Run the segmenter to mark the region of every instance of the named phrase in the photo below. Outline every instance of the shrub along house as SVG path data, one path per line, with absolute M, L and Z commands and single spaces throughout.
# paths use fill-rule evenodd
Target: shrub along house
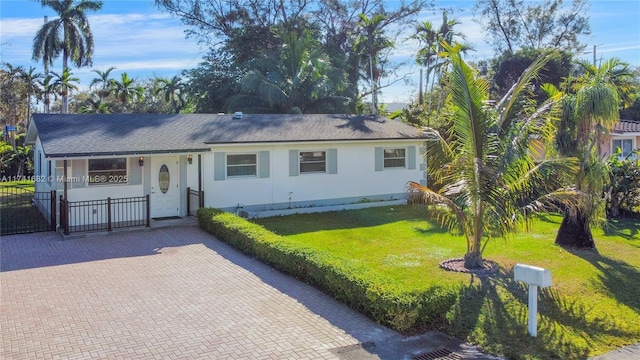
M 112 226 L 140 225 L 140 219 L 185 216 L 199 206 L 214 207 L 233 212 L 241 208 L 248 212 L 405 199 L 404 185 L 409 181 L 427 182 L 421 148 L 425 139 L 420 130 L 399 122 L 375 116 L 319 115 L 216 115 L 208 114 L 168 115 L 146 114 L 35 114 L 27 135 L 27 142 L 34 145 L 36 191 L 57 190 L 62 208 L 58 217 L 65 231 L 96 229 L 95 224 Z

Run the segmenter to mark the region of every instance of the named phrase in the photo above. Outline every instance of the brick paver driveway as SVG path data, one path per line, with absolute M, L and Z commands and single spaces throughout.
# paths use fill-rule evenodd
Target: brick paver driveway
M 174 359 L 178 358 L 243 359 L 328 359 L 337 357 L 335 349 L 366 342 L 397 338 L 398 334 L 376 324 L 316 290 L 237 252 L 194 226 L 96 236 L 64 241 L 54 233 L 8 236 L 1 238 L 0 321 L 3 359 L 54 359 L 59 358 Z

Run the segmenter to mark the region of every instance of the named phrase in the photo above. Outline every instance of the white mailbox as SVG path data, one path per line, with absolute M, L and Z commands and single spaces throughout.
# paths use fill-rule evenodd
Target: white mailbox
M 516 264 L 514 271 L 514 279 L 517 281 L 523 281 L 530 285 L 535 285 L 541 287 L 547 287 L 552 285 L 551 276 L 551 272 L 547 269 L 542 268 L 533 266 L 520 264 Z
M 528 284 L 529 288 L 528 303 L 528 328 L 530 336 L 537 337 L 537 287 L 547 287 L 552 285 L 550 270 L 533 266 L 520 264 L 516 264 L 514 270 L 514 280 L 519 281 L 523 281 Z

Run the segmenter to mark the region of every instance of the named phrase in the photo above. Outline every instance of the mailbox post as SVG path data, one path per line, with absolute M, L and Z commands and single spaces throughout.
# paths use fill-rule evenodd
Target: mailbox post
M 547 287 L 552 285 L 550 270 L 528 265 L 516 264 L 514 271 L 514 280 L 526 282 L 529 286 L 528 303 L 528 328 L 529 334 L 533 337 L 537 337 L 537 287 Z

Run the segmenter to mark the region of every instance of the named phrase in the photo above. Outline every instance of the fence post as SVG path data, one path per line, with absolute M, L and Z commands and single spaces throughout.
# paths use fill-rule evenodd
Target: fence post
M 148 193 L 146 196 L 146 227 L 150 227 L 150 196 Z
M 187 216 L 189 216 L 191 215 L 190 198 L 191 191 L 190 187 L 187 187 L 187 206 Z
M 63 229 L 63 233 L 66 235 L 69 235 L 69 215 L 68 202 L 64 199 L 62 195 L 60 195 L 60 211 L 61 225 Z
M 111 217 L 111 199 L 109 196 L 107 199 L 107 222 L 108 222 L 107 226 L 107 230 L 110 231 L 112 230 Z
M 56 215 L 57 209 L 56 194 L 56 190 L 52 190 L 51 192 L 50 199 L 51 199 L 50 204 L 50 221 L 51 231 L 56 231 L 57 223 Z

